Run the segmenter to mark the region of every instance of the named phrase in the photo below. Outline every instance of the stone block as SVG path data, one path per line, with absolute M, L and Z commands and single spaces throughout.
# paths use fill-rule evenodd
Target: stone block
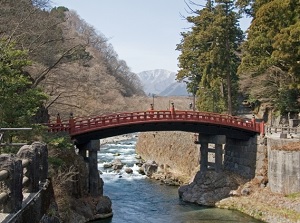
M 289 127 L 296 127 L 300 124 L 300 120 L 298 119 L 289 119 Z
M 199 134 L 199 142 L 202 143 L 219 144 L 226 144 L 226 136 L 224 135 L 213 135 Z
M 239 167 L 238 163 L 234 163 L 234 169 L 239 169 Z
M 299 173 L 300 165 L 300 151 L 292 151 L 272 150 L 272 146 L 279 142 L 278 144 L 282 146 L 283 140 L 277 139 L 279 140 L 272 139 L 267 141 L 271 142 L 268 146 L 268 160 L 269 158 L 268 167 L 268 171 L 269 181 L 270 187 L 273 192 L 284 193 L 295 193 L 300 192 L 300 171 Z
M 267 147 L 264 145 L 257 145 L 257 152 L 260 153 L 265 153 L 267 151 Z
M 91 140 L 88 145 L 88 149 L 91 151 L 99 151 L 100 149 L 100 141 L 98 140 Z
M 300 178 L 295 175 L 291 176 L 288 176 L 288 190 L 285 192 L 288 194 L 295 193 L 299 193 L 300 189 L 299 191 L 300 185 Z
M 280 133 L 280 138 L 282 138 L 286 139 L 287 137 L 287 133 Z

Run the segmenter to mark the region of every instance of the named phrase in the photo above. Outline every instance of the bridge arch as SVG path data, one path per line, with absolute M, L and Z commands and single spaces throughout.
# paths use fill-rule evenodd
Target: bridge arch
M 99 188 L 101 188 L 97 163 L 97 153 L 100 149 L 99 139 L 128 133 L 152 131 L 181 131 L 198 133 L 202 136 L 199 138 L 201 157 L 201 168 L 204 172 L 209 166 L 207 157 L 209 152 L 208 143 L 215 143 L 217 148 L 216 153 L 216 170 L 220 170 L 222 162 L 221 158 L 222 154 L 221 151 L 223 143 L 218 136 L 223 137 L 222 141 L 227 138 L 247 143 L 248 140 L 259 134 L 264 134 L 264 122 L 258 123 L 254 120 L 245 120 L 237 117 L 221 114 L 192 111 L 179 111 L 172 108 L 170 111 L 157 111 L 153 110 L 136 112 L 127 112 L 104 115 L 94 117 L 76 118 L 71 117 L 68 121 L 63 121 L 59 120 L 53 124 L 48 124 L 49 131 L 54 132 L 64 131 L 69 133 L 79 151 L 80 154 L 88 164 L 89 172 L 89 192 L 92 196 L 96 196 L 100 193 Z M 235 150 L 232 154 L 239 154 Z M 254 150 L 251 154 L 256 154 Z M 245 147 L 247 151 L 250 149 Z M 235 164 L 233 171 L 235 171 Z
M 88 118 L 72 118 L 67 121 L 49 125 L 51 131 L 68 131 L 75 142 L 75 144 L 81 144 L 86 143 L 92 140 L 100 139 L 113 136 L 136 132 L 159 131 L 180 131 L 202 133 L 212 135 L 224 135 L 230 138 L 237 139 L 246 140 L 250 137 L 263 132 L 263 123 L 256 123 L 255 120 L 249 121 L 242 119 L 238 117 L 221 114 L 203 112 L 189 111 L 177 111 L 173 110 L 169 111 L 159 111 L 149 110 L 151 111 L 131 112 L 117 113 L 108 115 L 104 115 Z

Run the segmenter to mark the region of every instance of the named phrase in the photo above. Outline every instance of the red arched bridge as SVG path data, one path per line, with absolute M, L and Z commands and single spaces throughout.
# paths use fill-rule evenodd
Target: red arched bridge
M 49 128 L 49 131 L 54 132 L 66 131 L 79 144 L 84 143 L 90 140 L 98 139 L 135 132 L 158 131 L 182 131 L 198 133 L 202 133 L 216 135 L 225 135 L 228 137 L 238 139 L 247 139 L 256 134 L 264 134 L 264 122 L 258 123 L 254 120 L 248 121 L 238 117 L 221 114 L 192 111 L 186 111 L 172 110 L 170 111 L 157 111 L 153 110 L 136 112 L 131 112 L 117 113 L 106 115 L 102 115 L 94 117 L 82 118 L 75 118 L 71 117 L 68 121 L 62 121 L 59 119 L 54 123 L 48 124 Z

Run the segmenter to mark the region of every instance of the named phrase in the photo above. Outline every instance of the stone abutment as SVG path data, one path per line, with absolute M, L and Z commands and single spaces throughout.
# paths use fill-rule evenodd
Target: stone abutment
M 285 139 L 275 138 L 268 138 L 268 160 L 269 158 L 268 166 L 268 170 L 269 186 L 272 192 L 280 193 L 284 194 L 299 193 L 300 191 L 300 154 L 298 140 Z

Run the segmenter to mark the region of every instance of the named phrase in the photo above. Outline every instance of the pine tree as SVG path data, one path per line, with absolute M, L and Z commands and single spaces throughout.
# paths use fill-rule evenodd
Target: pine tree
M 187 18 L 189 22 L 193 24 L 192 30 L 182 34 L 183 38 L 181 44 L 176 48 L 182 52 L 179 58 L 179 65 L 180 69 L 176 79 L 182 80 L 189 79 L 189 91 L 192 92 L 195 86 L 197 87 L 198 107 L 202 110 L 220 112 L 227 111 L 228 115 L 233 113 L 233 103 L 235 105 L 237 88 L 237 77 L 236 73 L 239 62 L 239 58 L 237 52 L 240 44 L 243 39 L 243 33 L 238 24 L 239 15 L 234 10 L 233 1 L 220 0 L 215 6 L 208 0 L 206 7 L 201 10 L 197 11 L 197 16 L 192 16 Z
M 284 106 L 288 104 L 282 101 L 283 98 L 288 98 L 288 95 L 295 95 L 298 91 L 298 97 L 294 97 L 296 101 L 299 96 L 299 92 L 300 80 L 299 76 L 300 66 L 300 40 L 299 42 L 300 26 L 299 16 L 300 4 L 298 0 L 274 0 L 272 1 L 262 0 L 256 2 L 254 13 L 254 17 L 248 32 L 248 38 L 243 47 L 243 56 L 241 65 L 239 68 L 239 73 L 241 76 L 243 90 L 248 93 L 251 99 L 270 103 L 277 109 L 284 113 L 291 111 L 298 111 L 297 103 L 291 103 L 296 106 Z

